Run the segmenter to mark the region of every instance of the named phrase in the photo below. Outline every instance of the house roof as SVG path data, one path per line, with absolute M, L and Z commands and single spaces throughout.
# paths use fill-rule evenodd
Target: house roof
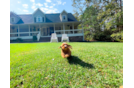
M 21 18 L 20 19 L 16 24 L 33 24 L 34 23 L 33 18 L 33 14 L 27 14 L 29 15 L 24 14 L 26 15 L 16 15 Z M 60 19 L 60 13 L 56 13 L 58 14 L 45 14 L 46 18 L 46 22 L 44 23 L 57 23 L 62 22 Z M 67 13 L 68 18 L 68 22 L 78 22 L 74 16 L 70 13 Z M 11 24 L 11 23 L 10 22 L 10 24 Z
M 10 12 L 10 17 L 13 16 L 18 17 L 16 18 L 20 18 L 18 15 L 13 12 Z
M 38 10 L 44 14 L 45 15 L 39 8 L 32 14 L 35 14 Z
M 67 13 L 64 9 L 61 13 L 61 14 L 65 12 L 67 15 Z

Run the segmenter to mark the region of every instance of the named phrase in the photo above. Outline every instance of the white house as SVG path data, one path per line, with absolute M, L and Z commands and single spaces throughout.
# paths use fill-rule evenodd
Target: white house
M 84 29 L 78 29 L 77 26 L 82 22 L 77 21 L 75 17 L 70 13 L 67 13 L 64 9 L 61 13 L 51 14 L 46 14 L 43 12 L 38 8 L 33 14 L 26 14 L 20 15 L 13 13 L 15 12 L 10 12 L 10 39 L 11 41 L 17 39 L 17 38 L 21 38 L 21 39 L 29 41 L 33 39 L 33 36 L 37 36 L 38 33 L 39 41 L 50 41 L 51 35 L 52 33 L 56 33 L 59 40 L 59 42 L 63 33 L 64 35 L 64 33 L 68 35 L 70 41 L 82 41 L 84 37 L 83 30 Z

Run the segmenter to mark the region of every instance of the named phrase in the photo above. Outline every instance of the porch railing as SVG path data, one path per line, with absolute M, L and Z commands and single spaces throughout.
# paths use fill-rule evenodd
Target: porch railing
M 41 40 L 40 39 L 40 35 L 41 37 L 40 32 L 39 30 L 39 33 L 37 35 L 37 41 Z
M 63 33 L 68 34 L 76 34 L 83 33 L 83 30 L 81 29 L 73 29 L 75 30 L 71 29 L 73 30 L 55 30 L 56 34 L 65 34 Z
M 40 31 L 36 31 L 32 32 L 18 32 L 10 33 L 10 37 L 16 37 L 29 36 L 33 36 L 38 34 L 39 32 Z
M 36 35 L 34 36 L 38 36 L 37 37 L 38 42 L 40 39 L 40 37 L 52 37 L 50 35 L 48 36 L 42 36 L 40 31 L 35 31 L 31 32 L 15 32 L 17 33 L 13 32 L 15 33 L 10 33 L 11 40 L 12 39 L 21 38 L 25 39 L 30 38 L 31 40 L 32 36 Z M 55 34 L 56 33 L 58 37 L 61 37 L 61 34 L 65 34 L 63 33 L 68 34 L 68 36 L 74 36 L 78 35 L 76 36 L 83 35 L 83 30 L 81 29 L 70 29 L 68 30 L 55 30 Z

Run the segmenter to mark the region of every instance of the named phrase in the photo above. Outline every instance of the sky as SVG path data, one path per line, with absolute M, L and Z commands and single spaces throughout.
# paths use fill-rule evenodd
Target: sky
M 72 0 L 10 0 L 10 11 L 12 11 L 16 13 L 17 14 L 30 14 L 34 13 L 34 11 L 38 8 L 39 8 L 45 13 L 60 13 L 64 10 L 69 13 L 72 13 L 73 15 L 73 9 L 72 2 L 73 4 Z

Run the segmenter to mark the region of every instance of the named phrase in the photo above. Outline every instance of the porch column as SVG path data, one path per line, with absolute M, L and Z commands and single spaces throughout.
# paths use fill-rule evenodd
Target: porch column
M 54 34 L 55 32 L 55 23 L 54 25 Z
M 29 26 L 29 37 L 30 35 L 30 24 Z
M 41 34 L 41 26 L 39 24 L 39 31 Z
M 63 27 L 64 33 L 65 35 L 65 27 L 63 22 Z
M 74 33 L 74 22 L 73 24 L 73 35 Z
M 40 30 L 40 24 L 39 26 L 39 32 Z
M 39 26 L 39 32 L 40 30 L 40 24 Z
M 39 26 L 39 32 L 41 29 L 40 24 Z
M 18 37 L 20 37 L 19 30 L 19 25 L 18 28 Z

